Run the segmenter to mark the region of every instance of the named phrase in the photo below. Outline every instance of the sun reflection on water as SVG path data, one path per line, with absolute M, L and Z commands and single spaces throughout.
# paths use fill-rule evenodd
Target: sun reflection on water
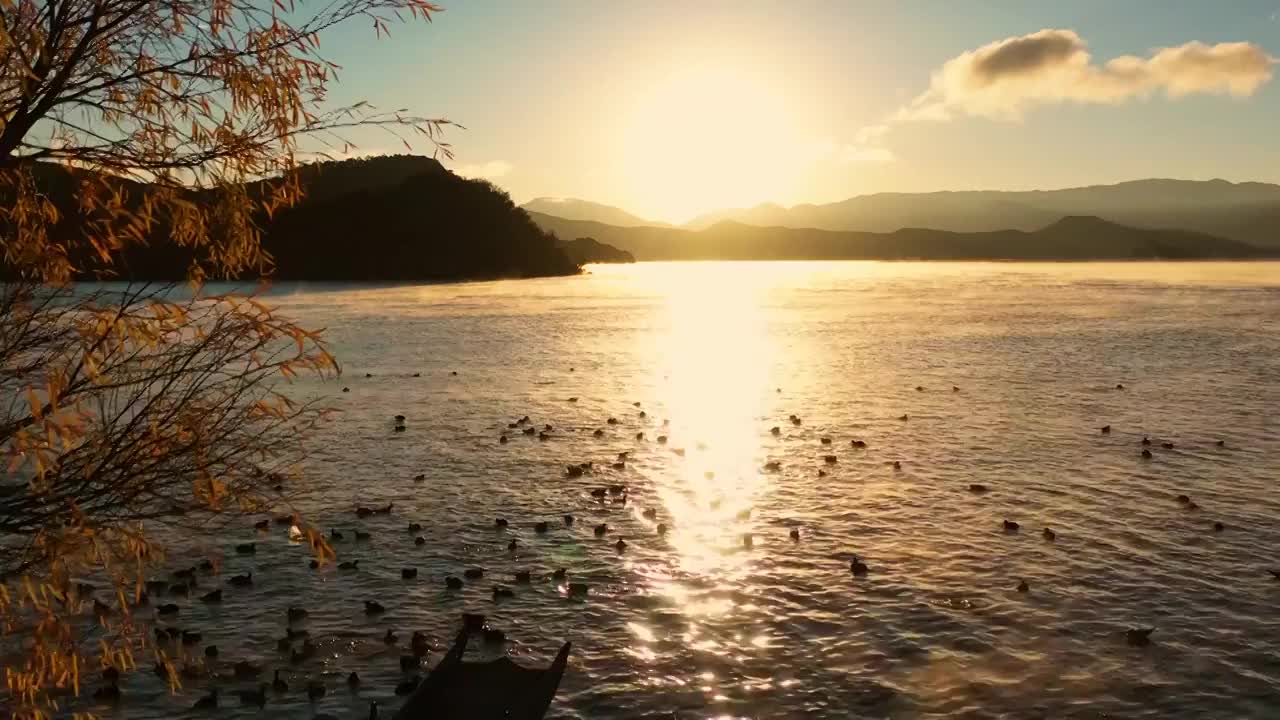
M 706 273 L 696 276 L 705 282 L 694 283 L 687 269 L 672 266 L 659 282 L 666 295 L 669 329 L 661 348 L 666 378 L 664 404 L 669 410 L 672 424 L 666 430 L 671 448 L 686 452 L 657 483 L 657 493 L 672 522 L 667 541 L 676 552 L 680 571 L 710 580 L 713 586 L 730 584 L 749 569 L 751 554 L 743 548 L 742 535 L 750 531 L 750 510 L 769 490 L 769 477 L 760 473 L 759 420 L 766 406 L 772 350 L 762 308 L 769 287 L 732 276 L 713 286 L 705 285 Z M 663 589 L 690 615 L 718 615 L 733 607 L 730 600 L 689 593 L 670 582 Z

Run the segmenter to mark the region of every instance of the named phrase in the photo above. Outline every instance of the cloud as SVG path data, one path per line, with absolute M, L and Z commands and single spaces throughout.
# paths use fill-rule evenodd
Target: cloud
M 998 40 L 950 59 L 933 73 L 929 88 L 891 118 L 895 122 L 918 120 L 948 120 L 958 116 L 978 116 L 1004 120 L 1019 120 L 1027 110 L 1037 106 L 1064 103 L 1093 104 L 1117 104 L 1162 93 L 1173 99 L 1196 94 L 1214 94 L 1248 98 L 1273 77 L 1273 66 L 1279 61 L 1255 43 L 1240 42 L 1211 45 L 1193 41 L 1179 46 L 1155 49 L 1148 57 L 1126 55 L 1095 65 L 1084 40 L 1072 30 L 1044 29 L 1032 34 Z
M 511 164 L 503 161 L 490 161 L 484 163 L 463 165 L 454 170 L 455 174 L 464 177 L 486 179 L 491 180 L 507 175 L 513 169 Z

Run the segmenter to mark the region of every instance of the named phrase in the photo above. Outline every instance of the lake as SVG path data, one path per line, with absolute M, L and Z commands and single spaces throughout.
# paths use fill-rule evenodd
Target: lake
M 244 658 L 282 669 L 295 690 L 266 708 L 281 717 L 366 717 L 371 699 L 393 712 L 399 660 L 413 629 L 428 632 L 437 662 L 465 611 L 482 612 L 510 638 L 503 650 L 524 664 L 546 664 L 566 639 L 575 647 L 550 718 L 651 718 L 1274 718 L 1280 716 L 1280 583 L 1268 571 L 1280 568 L 1280 263 L 689 263 L 595 266 L 583 277 L 419 287 L 281 286 L 269 299 L 305 325 L 325 328 L 345 375 L 331 382 L 301 381 L 294 393 L 325 399 L 341 411 L 314 440 L 307 487 L 291 489 L 295 505 L 318 527 L 344 530 L 338 559 L 359 559 L 359 572 L 308 569 L 309 552 L 274 526 L 254 557 L 236 556 L 230 546 L 254 537 L 250 520 L 214 545 L 227 555 L 223 575 L 253 570 L 257 586 L 211 608 L 183 600 L 183 623 L 218 645 L 225 663 Z M 171 698 L 153 677 L 126 681 L 127 701 L 106 717 L 169 718 L 206 691 L 199 682 Z M 274 650 L 288 605 L 303 605 L 322 651 L 317 660 L 293 667 Z M 587 600 L 571 600 L 550 576 L 557 567 L 592 587 Z M 443 578 L 483 566 L 486 578 L 448 593 Z M 325 679 L 329 694 L 312 705 L 299 689 L 308 678 Z M 590 490 L 625 484 L 628 501 L 596 501 Z M 1125 644 L 1130 627 L 1156 627 L 1148 648 Z M 394 513 L 358 521 L 353 508 L 391 502 Z M 526 414 L 548 440 L 507 428 Z M 570 479 L 565 465 L 591 461 L 595 472 Z M 388 612 L 368 619 L 361 603 L 377 598 Z M 865 577 L 849 573 L 854 553 L 870 567 Z M 491 587 L 513 587 L 515 598 L 493 601 Z M 365 680 L 358 694 L 344 686 L 353 669 Z M 422 522 L 425 545 L 415 546 L 409 522 Z M 382 643 L 387 627 L 400 633 L 398 648 Z M 231 708 L 224 716 L 256 716 L 257 708 Z M 392 432 L 395 414 L 407 415 L 406 432 Z M 372 533 L 368 543 L 349 539 L 357 526 Z M 531 585 L 514 583 L 517 570 L 532 571 Z M 417 580 L 401 580 L 401 567 L 418 567 Z

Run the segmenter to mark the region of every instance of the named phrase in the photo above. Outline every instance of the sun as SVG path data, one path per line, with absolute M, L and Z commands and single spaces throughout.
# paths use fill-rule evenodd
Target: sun
M 633 205 L 650 216 L 674 222 L 686 221 L 701 212 L 728 207 L 743 207 L 784 198 L 796 185 L 804 161 L 794 142 L 797 134 L 784 97 L 762 78 L 736 68 L 702 65 L 674 71 L 637 91 L 620 139 L 620 174 Z

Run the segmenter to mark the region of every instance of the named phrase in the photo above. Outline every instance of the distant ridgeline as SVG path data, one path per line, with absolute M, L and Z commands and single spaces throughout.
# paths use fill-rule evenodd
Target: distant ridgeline
M 257 220 L 264 229 L 263 245 L 275 261 L 271 276 L 280 280 L 342 281 L 432 281 L 572 275 L 581 270 L 555 235 L 541 229 L 500 190 L 486 181 L 465 179 L 451 173 L 433 159 L 417 156 L 388 156 L 320 163 L 301 167 L 306 196 L 298 205 Z M 174 280 L 185 278 L 192 252 L 164 241 L 165 227 L 156 227 L 146 245 L 131 246 L 112 268 L 115 279 Z M 37 183 L 59 210 L 61 218 L 54 235 L 83 234 L 83 218 L 78 215 L 72 171 L 55 165 L 36 165 Z M 127 202 L 136 202 L 144 185 L 121 179 Z M 78 267 L 93 269 L 91 258 L 75 258 Z M 85 272 L 84 280 L 99 277 L 95 272 Z
M 563 237 L 591 236 L 634 255 L 638 260 L 831 260 L 854 259 L 904 260 L 1026 260 L 1237 259 L 1280 257 L 1280 246 L 1263 247 L 1198 232 L 1130 227 L 1091 216 L 1066 216 L 1035 230 L 1000 230 L 980 232 L 959 232 L 908 227 L 891 232 L 832 231 L 807 228 L 763 227 L 724 220 L 699 230 L 657 226 L 615 226 L 588 220 L 571 220 L 530 210 L 530 214 L 541 228 Z

